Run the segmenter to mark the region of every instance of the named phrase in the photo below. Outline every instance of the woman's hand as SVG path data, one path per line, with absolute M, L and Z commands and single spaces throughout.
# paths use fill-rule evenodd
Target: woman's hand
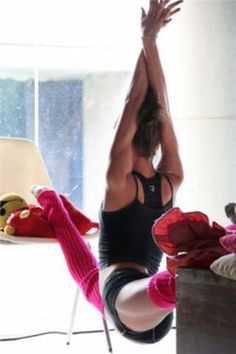
M 180 8 L 177 6 L 183 2 L 183 0 L 178 0 L 170 4 L 171 0 L 150 0 L 149 9 L 147 15 L 142 7 L 142 16 L 141 23 L 142 35 L 148 37 L 156 37 L 160 30 L 169 23 L 172 19 L 171 17 L 175 14 L 180 11 Z

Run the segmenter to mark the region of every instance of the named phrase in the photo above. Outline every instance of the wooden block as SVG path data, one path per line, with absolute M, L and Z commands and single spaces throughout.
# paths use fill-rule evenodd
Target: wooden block
M 206 269 L 192 268 L 183 268 L 178 270 L 176 286 L 177 296 L 177 309 L 176 313 L 177 319 L 177 354 L 236 354 L 236 281 L 224 278 L 215 274 L 210 270 Z

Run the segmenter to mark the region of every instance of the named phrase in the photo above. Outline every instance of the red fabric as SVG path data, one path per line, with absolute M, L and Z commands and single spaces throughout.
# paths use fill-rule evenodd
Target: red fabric
M 236 224 L 230 224 L 225 227 L 227 231 L 229 231 L 231 233 L 236 233 Z
M 47 220 L 43 216 L 43 212 L 42 208 L 34 206 L 35 205 L 31 205 L 26 209 L 17 211 L 11 214 L 6 223 L 6 225 L 11 225 L 14 229 L 14 235 L 17 236 L 40 237 L 45 238 L 55 238 L 54 232 L 52 228 L 49 224 Z
M 178 267 L 190 267 L 194 266 L 207 267 L 217 258 L 228 253 L 222 246 L 219 241 L 219 240 L 226 232 L 225 228 L 215 222 L 210 224 L 207 215 L 199 211 L 189 212 L 184 213 L 178 208 L 173 208 L 155 221 L 152 231 L 154 240 L 158 247 L 168 256 L 167 263 L 168 270 L 174 275 Z
M 89 218 L 78 209 L 74 207 L 72 203 L 64 196 L 60 194 L 60 197 L 63 203 L 64 207 L 67 211 L 69 215 L 71 220 L 74 224 L 79 230 L 80 234 L 83 235 L 87 233 L 89 231 L 94 228 L 98 229 L 100 225 L 96 222 L 91 221 Z
M 6 224 L 14 227 L 14 235 L 17 236 L 40 237 L 45 238 L 56 238 L 55 232 L 52 227 L 49 223 L 47 219 L 47 215 L 45 215 L 45 211 L 41 208 L 34 205 L 29 205 L 28 209 L 24 209 L 24 211 L 29 210 L 29 215 L 22 218 L 22 210 L 17 211 L 12 213 Z M 69 215 L 71 220 L 82 236 L 84 235 L 89 231 L 94 228 L 98 228 L 99 226 L 97 222 L 92 221 L 78 209 L 73 206 L 65 196 L 60 195 L 63 204 Z
M 231 233 L 226 235 L 222 237 L 221 236 L 220 242 L 223 247 L 230 253 L 236 253 L 236 233 L 234 232 Z M 236 228 L 233 229 L 236 231 Z
M 161 308 L 169 309 L 173 309 L 175 306 L 176 301 L 175 294 L 175 279 L 168 271 L 164 271 L 155 274 L 151 277 L 148 285 L 147 292 L 149 297 L 154 305 Z

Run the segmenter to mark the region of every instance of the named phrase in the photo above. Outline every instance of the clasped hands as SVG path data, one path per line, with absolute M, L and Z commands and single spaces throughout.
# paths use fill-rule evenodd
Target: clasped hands
M 172 20 L 172 16 L 180 11 L 180 7 L 178 7 L 184 0 L 180 0 L 173 2 L 170 0 L 150 0 L 149 4 L 149 8 L 147 14 L 143 8 L 141 8 L 142 13 L 141 22 L 141 26 L 142 34 L 143 38 L 156 38 L 160 30 L 164 27 Z

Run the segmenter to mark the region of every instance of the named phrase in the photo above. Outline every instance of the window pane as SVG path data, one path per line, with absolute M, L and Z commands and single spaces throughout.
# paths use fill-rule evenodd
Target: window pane
M 16 79 L 0 79 L 0 135 L 3 136 L 22 137 L 26 138 L 33 139 L 34 133 L 34 121 L 33 123 L 34 115 L 34 81 L 31 79 L 23 81 L 20 81 Z
M 82 107 L 83 85 L 82 80 L 52 80 L 39 83 L 39 144 L 49 171 L 54 187 L 60 192 L 69 196 L 71 201 L 77 204 L 81 208 L 83 204 L 83 183 L 82 179 L 83 141 L 83 126 Z

